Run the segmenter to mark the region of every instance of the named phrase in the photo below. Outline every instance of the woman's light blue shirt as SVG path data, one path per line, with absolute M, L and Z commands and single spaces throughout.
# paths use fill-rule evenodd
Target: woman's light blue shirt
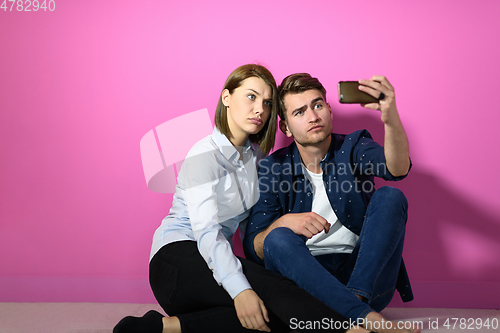
M 187 240 L 196 241 L 199 251 L 211 270 L 216 281 L 234 298 L 242 291 L 251 287 L 242 271 L 241 262 L 233 255 L 231 242 L 232 236 L 241 224 L 240 230 L 244 231 L 251 207 L 257 202 L 259 194 L 256 166 L 262 154 L 258 146 L 247 141 L 242 148 L 242 156 L 226 137 L 215 128 L 213 133 L 198 142 L 192 147 L 183 163 L 177 179 L 177 185 L 171 210 L 154 234 L 150 259 L 165 245 L 173 242 Z

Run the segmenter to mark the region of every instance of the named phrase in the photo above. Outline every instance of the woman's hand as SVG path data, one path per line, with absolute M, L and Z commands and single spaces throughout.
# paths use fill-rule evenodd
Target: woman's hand
M 251 289 L 246 289 L 237 295 L 234 299 L 234 303 L 238 317 L 242 326 L 248 329 L 270 332 L 270 330 L 266 323 L 269 322 L 268 312 L 263 302 L 257 294 Z

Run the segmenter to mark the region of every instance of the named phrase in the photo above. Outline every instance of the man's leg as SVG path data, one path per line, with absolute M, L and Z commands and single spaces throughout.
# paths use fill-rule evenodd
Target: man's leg
M 388 305 L 393 296 L 401 263 L 407 215 L 407 201 L 404 195 L 400 190 L 390 187 L 382 187 L 375 192 L 367 208 L 365 219 L 358 242 L 344 269 L 341 279 L 352 292 L 367 299 L 369 305 L 376 311 L 380 311 Z
M 346 317 L 355 321 L 359 318 L 364 318 L 372 309 L 366 304 L 362 302 L 344 285 L 340 282 L 314 258 L 305 244 L 304 239 L 287 228 L 276 228 L 268 234 L 264 242 L 264 252 L 266 268 L 270 270 L 281 274 L 296 282 L 298 286 L 304 289 L 330 307 Z

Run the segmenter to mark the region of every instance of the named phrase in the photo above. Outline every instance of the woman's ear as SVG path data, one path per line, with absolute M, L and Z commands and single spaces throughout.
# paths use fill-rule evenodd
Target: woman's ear
M 222 101 L 223 105 L 227 107 L 229 106 L 230 94 L 228 89 L 224 89 L 221 96 Z
M 279 125 L 280 130 L 288 137 L 291 137 L 292 135 L 292 133 L 290 132 L 287 124 L 286 121 L 282 120 L 280 120 Z

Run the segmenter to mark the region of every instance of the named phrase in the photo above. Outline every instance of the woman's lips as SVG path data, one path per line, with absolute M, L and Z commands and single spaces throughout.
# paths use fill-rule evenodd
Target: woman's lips
M 263 123 L 261 119 L 257 118 L 250 118 L 249 120 L 255 124 L 258 125 L 262 125 L 262 123 Z

